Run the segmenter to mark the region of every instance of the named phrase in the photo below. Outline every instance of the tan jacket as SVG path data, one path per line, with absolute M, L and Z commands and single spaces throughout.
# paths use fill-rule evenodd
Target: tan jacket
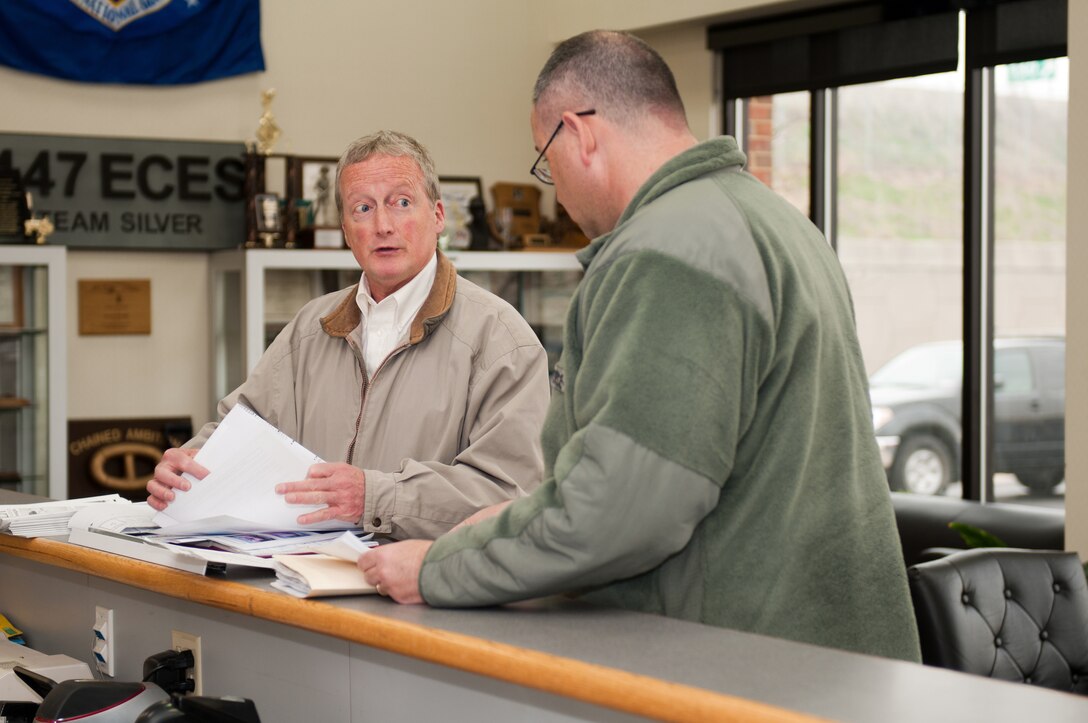
M 392 352 L 368 381 L 356 333 L 361 314 L 355 300 L 357 286 L 311 300 L 271 344 L 245 382 L 218 404 L 220 420 L 239 401 L 328 462 L 348 462 L 366 471 L 366 490 L 362 529 L 398 538 L 436 538 L 479 508 L 528 493 L 538 485 L 543 473 L 540 432 L 549 399 L 546 355 L 532 329 L 512 306 L 460 276 L 441 251 L 432 290 L 411 326 L 409 342 Z M 185 446 L 200 447 L 216 427 L 213 421 Z

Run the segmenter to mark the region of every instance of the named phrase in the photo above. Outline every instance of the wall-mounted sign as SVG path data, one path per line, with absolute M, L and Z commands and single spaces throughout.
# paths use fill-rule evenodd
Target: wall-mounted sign
M 48 243 L 83 248 L 158 248 L 176 250 L 204 250 L 239 247 L 244 241 L 244 145 L 240 143 L 152 140 L 20 134 L 0 134 L 0 169 L 15 169 L 22 187 L 32 195 L 34 215 L 49 217 L 56 228 Z
M 146 483 L 154 475 L 154 468 L 167 448 L 180 446 L 192 437 L 192 421 L 186 417 L 167 418 L 68 420 L 69 466 L 68 494 L 71 499 L 115 493 L 134 501 L 142 501 L 147 498 Z
M 110 335 L 137 334 L 147 335 L 151 333 L 151 286 L 150 279 L 78 280 L 79 335 Z

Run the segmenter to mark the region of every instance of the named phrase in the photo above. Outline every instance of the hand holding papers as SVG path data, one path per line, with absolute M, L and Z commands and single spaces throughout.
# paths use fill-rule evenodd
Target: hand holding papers
M 275 490 L 275 484 L 305 479 L 310 466 L 322 460 L 242 405 L 236 405 L 224 418 L 194 459 L 210 471 L 202 481 L 185 474 L 192 487 L 187 491 L 175 490 L 175 498 L 164 511 L 155 515 L 154 521 L 172 534 L 193 534 L 220 531 L 236 532 L 304 529 L 297 522 L 298 515 L 322 509 L 322 505 L 289 505 Z M 330 521 L 306 526 L 305 529 L 344 529 L 351 526 L 343 521 Z

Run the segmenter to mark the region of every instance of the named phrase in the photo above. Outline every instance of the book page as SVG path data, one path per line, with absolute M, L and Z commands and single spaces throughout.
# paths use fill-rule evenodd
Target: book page
M 341 521 L 329 521 L 313 525 L 302 526 L 297 523 L 297 516 L 320 509 L 322 505 L 290 505 L 274 491 L 276 483 L 305 480 L 310 466 L 323 460 L 239 403 L 224 418 L 194 459 L 210 471 L 202 481 L 185 474 L 192 486 L 189 491 L 175 490 L 175 500 L 153 519 L 166 530 L 179 523 L 188 523 L 184 528 L 190 532 L 199 531 L 199 522 L 213 517 L 228 517 L 243 521 L 247 530 L 342 529 L 351 526 Z M 216 527 L 213 531 L 224 531 L 222 527 Z
M 310 543 L 304 549 L 308 551 L 317 552 L 344 560 L 354 564 L 362 554 L 368 552 L 370 548 L 377 546 L 378 542 L 371 539 L 372 534 L 364 539 L 361 539 L 351 532 L 345 532 L 331 540 Z
M 129 534 L 146 531 L 155 527 L 152 518 L 155 511 L 145 503 L 130 503 L 124 500 L 123 503 L 108 503 L 85 507 L 77 511 L 68 522 L 69 529 L 98 529 L 116 533 Z

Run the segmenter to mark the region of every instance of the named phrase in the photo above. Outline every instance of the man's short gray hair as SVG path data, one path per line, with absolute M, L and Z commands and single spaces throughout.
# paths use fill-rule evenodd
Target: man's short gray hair
M 673 74 L 661 56 L 644 41 L 628 33 L 596 30 L 569 38 L 557 46 L 538 76 L 533 93 L 533 105 L 537 108 L 543 99 L 546 109 L 549 102 L 547 96 L 553 91 L 585 104 L 586 108 L 565 108 L 560 110 L 583 110 L 593 107 L 600 114 L 621 122 L 639 119 L 649 111 L 687 121 Z
M 438 178 L 433 160 L 426 148 L 412 137 L 396 131 L 383 130 L 360 138 L 353 142 L 342 155 L 337 165 L 335 189 L 335 198 L 338 215 L 342 217 L 343 210 L 340 188 L 340 180 L 343 170 L 351 165 L 362 162 L 373 156 L 379 155 L 408 158 L 415 162 L 421 171 L 424 189 L 433 204 L 440 199 Z

